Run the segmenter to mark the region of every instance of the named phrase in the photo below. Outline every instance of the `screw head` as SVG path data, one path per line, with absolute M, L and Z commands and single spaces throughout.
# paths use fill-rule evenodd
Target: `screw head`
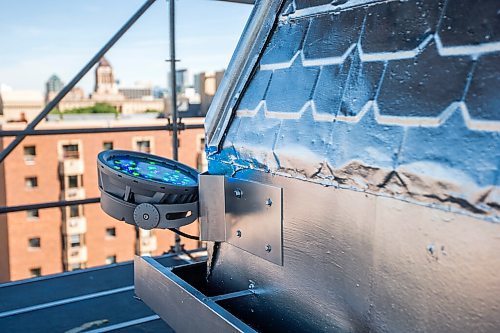
M 143 213 L 143 218 L 144 220 L 148 220 L 149 219 L 149 215 L 145 213 L 144 215 Z
M 267 244 L 265 247 L 266 252 L 271 252 L 271 248 L 272 249 L 270 244 Z
M 243 233 L 239 230 L 236 231 L 236 236 L 239 238 L 241 238 L 242 234 Z
M 249 284 L 248 289 L 254 289 L 255 287 L 255 282 L 251 280 L 249 280 Z
M 272 199 L 270 198 L 268 198 L 265 203 L 268 207 L 271 207 L 273 203 Z
M 234 195 L 238 198 L 241 198 L 243 195 L 243 191 L 241 189 L 237 188 L 233 191 Z

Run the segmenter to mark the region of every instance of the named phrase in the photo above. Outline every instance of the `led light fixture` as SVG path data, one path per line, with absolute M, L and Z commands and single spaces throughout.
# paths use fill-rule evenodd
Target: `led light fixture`
M 194 169 L 172 160 L 153 155 L 132 151 L 114 150 L 100 152 L 97 159 L 99 188 L 101 192 L 101 207 L 109 215 L 115 218 L 148 230 L 155 228 L 165 229 L 170 228 L 176 228 L 194 222 L 198 216 L 198 172 Z

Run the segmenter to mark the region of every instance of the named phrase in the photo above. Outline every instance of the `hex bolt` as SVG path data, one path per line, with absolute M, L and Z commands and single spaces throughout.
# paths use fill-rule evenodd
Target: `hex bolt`
M 233 191 L 234 195 L 238 198 L 241 198 L 243 195 L 243 191 L 241 189 L 237 188 Z
M 144 215 L 143 213 L 143 218 L 144 220 L 148 220 L 149 219 L 149 215 L 145 213 Z
M 239 238 L 241 238 L 242 234 L 243 233 L 239 230 L 236 231 L 236 236 Z
M 273 203 L 272 199 L 270 198 L 268 198 L 265 203 L 268 207 L 271 207 Z
M 271 252 L 271 245 L 269 244 L 268 243 L 265 247 L 266 252 L 269 252 L 267 253 Z

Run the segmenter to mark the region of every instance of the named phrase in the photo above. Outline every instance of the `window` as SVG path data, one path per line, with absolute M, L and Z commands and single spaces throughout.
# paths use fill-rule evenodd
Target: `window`
M 151 145 L 149 140 L 140 140 L 136 142 L 136 150 L 141 151 L 139 152 L 150 153 L 151 151 Z
M 116 263 L 116 257 L 117 259 L 116 255 L 111 255 L 113 256 L 107 256 L 105 262 L 107 265 Z
M 27 216 L 27 219 L 32 220 L 38 219 L 39 217 L 39 210 L 37 209 L 33 209 L 31 210 L 27 210 L 26 212 Z
M 82 263 L 74 263 L 76 264 L 71 264 L 68 266 L 68 270 L 70 271 L 79 270 L 83 268 L 83 267 Z
M 103 142 L 103 150 L 112 150 L 113 148 L 113 142 Z
M 25 184 L 26 188 L 30 189 L 35 188 L 38 186 L 37 177 L 26 177 L 25 180 Z
M 69 240 L 70 242 L 70 247 L 80 247 L 82 245 L 81 238 L 82 238 L 81 235 L 77 234 L 78 235 L 71 235 Z
M 37 277 L 41 276 L 41 268 L 39 267 L 34 268 L 30 269 L 30 276 L 33 277 Z
M 34 161 L 36 154 L 36 147 L 33 145 L 29 145 L 31 146 L 24 146 L 24 158 L 26 162 L 34 162 Z
M 81 180 L 81 176 L 73 175 L 67 177 L 67 184 L 68 188 L 76 188 L 80 187 L 82 183 Z
M 78 159 L 79 157 L 79 148 L 78 144 L 66 144 L 68 145 L 63 145 L 63 158 L 66 159 Z
M 106 228 L 106 238 L 112 238 L 116 237 L 116 231 L 115 227 L 109 227 L 111 228 Z
M 69 214 L 70 218 L 75 217 L 79 217 L 80 215 L 80 207 L 78 205 L 74 205 L 69 207 Z
M 35 249 L 36 248 L 40 248 L 41 246 L 41 241 L 39 237 L 34 237 L 36 238 L 30 238 L 28 241 L 29 248 Z

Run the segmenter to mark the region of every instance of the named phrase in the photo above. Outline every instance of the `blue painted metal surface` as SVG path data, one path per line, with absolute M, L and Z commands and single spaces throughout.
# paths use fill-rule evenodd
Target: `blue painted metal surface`
M 499 186 L 500 142 L 500 23 L 498 16 L 500 3 L 494 0 L 477 2 L 469 0 L 432 1 L 297 1 L 285 3 L 278 23 L 262 55 L 255 73 L 243 94 L 221 151 L 209 151 L 210 172 L 233 175 L 243 169 L 254 169 L 322 184 L 387 196 L 475 216 L 490 221 L 500 222 Z

